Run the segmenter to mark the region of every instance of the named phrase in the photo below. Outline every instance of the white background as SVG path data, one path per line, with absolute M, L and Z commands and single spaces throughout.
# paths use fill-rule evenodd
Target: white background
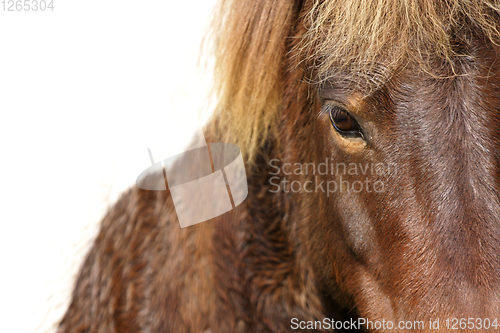
M 55 324 L 67 308 L 72 283 L 85 254 L 97 232 L 98 222 L 106 210 L 150 163 L 146 148 L 151 148 L 156 161 L 181 151 L 188 142 L 192 132 L 206 120 L 210 104 L 206 101 L 211 78 L 208 70 L 203 77 L 197 63 L 202 36 L 215 0 L 184 1 L 161 0 L 53 0 L 54 11 L 36 12 L 6 12 L 0 7 L 0 125 L 1 164 L 0 255 L 0 331 L 8 333 L 23 332 L 53 332 Z

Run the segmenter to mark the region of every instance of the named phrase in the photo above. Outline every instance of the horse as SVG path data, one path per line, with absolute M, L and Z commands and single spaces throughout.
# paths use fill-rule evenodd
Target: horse
M 209 32 L 215 57 L 214 93 L 218 101 L 213 116 L 204 129 L 207 142 L 230 142 L 240 147 L 245 163 L 249 196 L 231 211 L 210 220 L 181 229 L 170 191 L 150 191 L 135 187 L 127 191 L 103 218 L 99 234 L 79 273 L 68 310 L 60 322 L 58 332 L 324 332 L 333 331 L 406 332 L 440 332 L 457 329 L 463 332 L 492 332 L 500 325 L 500 12 L 498 0 L 220 0 Z

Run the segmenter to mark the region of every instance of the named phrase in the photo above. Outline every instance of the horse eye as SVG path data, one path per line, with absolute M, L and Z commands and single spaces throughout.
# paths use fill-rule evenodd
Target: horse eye
M 343 108 L 338 106 L 329 104 L 324 105 L 325 110 L 329 115 L 332 124 L 336 131 L 343 136 L 350 138 L 354 138 L 358 137 L 364 139 L 363 133 L 360 127 L 353 117 Z

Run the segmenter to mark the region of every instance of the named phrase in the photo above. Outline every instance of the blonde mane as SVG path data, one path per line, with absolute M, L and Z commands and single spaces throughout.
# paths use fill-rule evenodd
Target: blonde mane
M 250 161 L 268 137 L 276 137 L 281 104 L 283 99 L 286 74 L 285 58 L 289 51 L 299 58 L 300 62 L 316 73 L 320 81 L 339 73 L 368 78 L 375 86 L 387 79 L 392 71 L 408 61 L 418 61 L 424 69 L 429 69 L 426 63 L 429 53 L 440 57 L 453 68 L 454 60 L 459 55 L 455 49 L 453 33 L 466 27 L 480 31 L 494 43 L 498 43 L 500 2 L 484 0 L 331 0 L 327 1 L 309 0 L 300 8 L 291 0 L 221 0 L 215 14 L 212 26 L 212 36 L 216 58 L 214 88 L 218 103 L 216 110 L 216 129 L 225 134 L 227 142 L 237 143 Z M 292 28 L 301 22 L 305 28 L 301 36 L 292 36 Z M 292 37 L 300 39 L 294 50 L 290 49 Z M 376 67 L 383 58 L 384 67 Z

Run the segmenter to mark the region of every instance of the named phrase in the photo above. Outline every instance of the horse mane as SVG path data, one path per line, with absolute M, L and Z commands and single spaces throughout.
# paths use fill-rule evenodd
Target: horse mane
M 225 133 L 225 140 L 238 144 L 249 161 L 269 137 L 277 138 L 278 117 L 283 98 L 285 77 L 287 72 L 285 57 L 292 53 L 306 69 L 314 71 L 316 79 L 313 83 L 321 83 L 337 74 L 348 80 L 361 80 L 375 89 L 385 82 L 394 70 L 411 61 L 417 61 L 423 70 L 432 71 L 432 66 L 427 63 L 430 55 L 439 56 L 453 70 L 456 59 L 461 56 L 455 35 L 464 28 L 482 32 L 493 43 L 498 44 L 500 1 L 494 0 L 307 0 L 300 6 L 301 1 L 283 0 L 221 0 L 215 12 L 211 30 L 215 56 L 214 91 L 217 101 L 215 124 L 220 132 Z M 300 18 L 304 28 L 302 36 L 292 35 L 292 30 Z

